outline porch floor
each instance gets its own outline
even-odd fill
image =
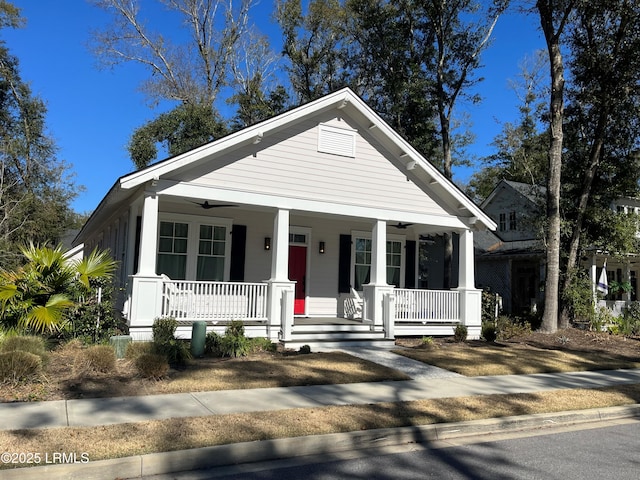
[[[354,320],[345,318],[335,317],[294,317],[294,326],[311,325],[359,325],[363,324],[362,320],[358,319]]]

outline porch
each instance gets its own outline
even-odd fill
[[[307,344],[314,348],[365,345],[392,345],[396,336],[427,335],[452,335],[456,325],[463,322],[461,302],[465,299],[460,291],[403,289],[390,287],[382,296],[382,321],[377,321],[366,313],[374,310],[366,306],[373,301],[371,291],[364,298],[360,317],[348,318],[338,316],[304,317],[290,315],[292,308],[282,308],[280,322],[269,322],[269,298],[273,298],[275,286],[267,282],[258,283],[228,282],[178,281],[162,276],[162,296],[160,316],[171,316],[179,322],[178,335],[182,338],[190,338],[193,323],[203,321],[207,323],[207,330],[223,334],[228,323],[234,320],[244,322],[247,336],[263,336],[282,343],[289,348],[295,348]],[[281,296],[280,303],[292,303],[293,287],[280,292]],[[354,300],[348,297],[344,303]]]

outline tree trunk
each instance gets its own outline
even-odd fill
[[[550,63],[551,85],[550,112],[550,142],[548,158],[549,166],[547,184],[547,226],[546,237],[547,247],[545,293],[545,304],[541,327],[541,331],[549,333],[556,332],[558,325],[560,265],[560,192],[562,159],[564,103],[563,99],[564,87],[564,80],[563,61],[560,46],[560,36],[571,7],[571,1],[562,11],[558,12],[559,6],[552,0],[538,0],[536,6],[538,10],[542,29],[544,33],[548,49]],[[554,20],[559,14],[563,17],[556,32],[554,25]]]
[[[447,179],[452,180],[452,161],[450,131],[449,132],[450,124],[449,118],[444,113],[444,108],[440,108],[440,114],[441,132],[443,152],[443,166],[444,174]],[[452,269],[453,247],[453,237],[451,233],[446,233],[443,237],[444,240],[443,289],[450,289],[452,285]]]

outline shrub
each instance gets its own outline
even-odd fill
[[[249,347],[249,353],[266,352],[275,352],[277,348],[276,344],[272,343],[268,338],[262,337],[257,337],[248,339]]]
[[[93,345],[83,350],[78,357],[79,366],[83,367],[87,370],[105,373],[114,372],[116,361],[115,349],[109,345]]]
[[[466,325],[459,324],[455,326],[454,336],[454,340],[457,342],[463,342],[467,339],[468,333],[468,329]]]
[[[138,357],[143,354],[153,353],[154,345],[152,342],[130,342],[127,346],[125,354],[125,358],[129,360],[134,360]]]
[[[222,336],[213,331],[206,333],[205,342],[205,354],[216,356],[221,356],[220,344]]]
[[[166,376],[169,369],[169,365],[166,356],[153,353],[143,353],[137,357],[134,363],[137,370],[140,375],[145,378],[160,379]]]
[[[481,334],[484,339],[488,342],[494,342],[497,338],[497,333],[496,326],[491,322],[487,322],[482,324]]]
[[[310,354],[311,352],[311,347],[308,345],[302,345],[299,349],[299,353],[304,354]]]
[[[43,364],[46,364],[48,357],[46,350],[44,338],[36,336],[17,335],[19,336],[10,336],[6,337],[0,346],[0,351],[4,352],[15,351],[22,351],[34,354],[40,357]]]
[[[249,350],[249,342],[244,333],[244,324],[240,321],[234,320],[229,323],[225,330],[225,334],[220,341],[220,351],[222,356],[227,356],[236,358],[242,356],[246,356]]]
[[[162,344],[169,343],[170,341],[175,339],[175,332],[177,328],[178,324],[177,319],[170,317],[156,318],[152,327],[153,342],[157,344]]]
[[[13,350],[0,353],[0,382],[7,382],[15,384],[24,381],[30,381],[36,378],[40,373],[42,369],[42,361],[40,356],[29,352],[18,350]]]
[[[190,348],[188,343],[175,338],[175,330],[177,329],[178,323],[173,317],[165,317],[156,319],[152,327],[153,341],[153,349],[156,354],[164,355],[171,365],[184,365],[187,360],[191,358]]]
[[[502,340],[506,340],[514,337],[531,333],[531,325],[526,321],[517,317],[513,319],[505,315],[500,315],[496,321],[497,337]]]

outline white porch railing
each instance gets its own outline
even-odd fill
[[[460,322],[460,299],[459,292],[454,290],[428,290],[400,289],[396,288],[394,291],[395,299],[395,318],[396,322]]]
[[[267,301],[268,285],[263,283],[212,282],[194,281],[176,281],[165,279],[163,285],[162,315],[174,317],[177,321],[192,321],[201,320],[215,323],[222,321],[237,320],[267,322]]]

